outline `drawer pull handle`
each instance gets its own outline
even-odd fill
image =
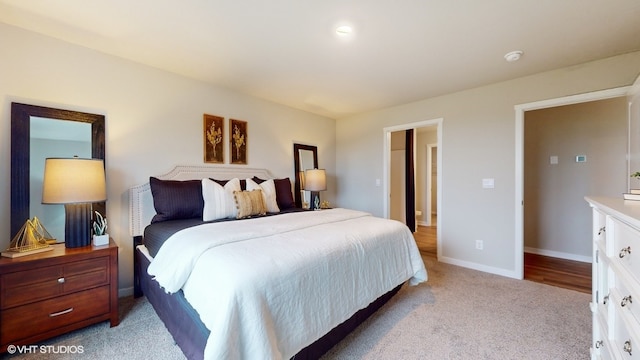
[[[603,340],[600,340],[595,343],[595,348],[598,349],[599,349],[604,346]]]
[[[65,283],[65,278],[63,277],[59,278],[58,277],[57,281],[60,285],[61,284]]]
[[[624,344],[623,351],[627,352],[631,357],[632,351],[631,341],[627,339]]]
[[[603,305],[606,305],[609,299],[609,294],[607,295],[603,298]]]
[[[624,297],[621,302],[621,306],[624,307],[628,304],[631,304],[632,302],[632,296],[630,295]]]
[[[75,309],[73,308],[68,308],[68,309],[54,313],[49,314],[49,317],[55,317],[69,313],[73,311]]]
[[[598,232],[598,236],[599,236],[606,231],[606,229],[604,226],[600,228]]]
[[[631,254],[631,250],[630,246],[627,247],[620,250],[619,256],[620,258],[624,258],[627,254]]]

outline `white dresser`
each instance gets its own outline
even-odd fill
[[[640,359],[640,201],[625,200],[621,198],[587,197],[586,199],[593,208],[593,268],[591,309],[593,314],[593,338],[591,346],[591,359]]]

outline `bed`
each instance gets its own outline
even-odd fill
[[[426,281],[427,273],[411,233],[403,224],[349,209],[310,211],[294,208],[290,179],[276,179],[265,169],[217,166],[179,166],[166,174],[150,178],[150,182],[130,189],[130,229],[134,242],[134,296],[146,296],[188,359],[317,359],[383,305],[406,283],[413,285]]]

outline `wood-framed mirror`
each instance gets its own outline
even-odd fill
[[[294,169],[295,173],[294,192],[295,203],[297,207],[302,208],[305,201],[308,204],[310,200],[308,192],[304,192],[304,172],[305,170],[318,168],[318,162],[317,147],[315,146],[294,143]]]
[[[27,219],[37,216],[50,233],[61,242],[64,238],[64,205],[41,205],[42,182],[44,167],[44,157],[88,157],[105,160],[105,115],[96,114],[18,103],[11,103],[11,202],[10,237],[15,236]],[[94,209],[106,216],[106,203],[93,204]]]

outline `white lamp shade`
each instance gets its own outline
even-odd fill
[[[305,182],[304,190],[311,191],[322,191],[326,190],[326,174],[324,169],[310,169],[305,171]]]
[[[42,202],[44,204],[62,204],[85,203],[101,202],[107,200],[105,174],[103,160],[99,159],[63,158],[47,158],[45,161]]]

